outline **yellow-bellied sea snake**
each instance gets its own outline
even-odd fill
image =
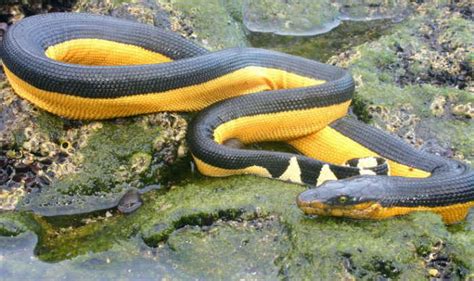
[[[175,34],[145,25],[109,17],[84,14],[62,14],[58,13],[29,17],[11,27],[2,42],[2,56],[5,72],[16,93],[41,108],[55,114],[74,119],[102,119],[164,111],[201,111],[189,127],[187,140],[193,157],[200,173],[210,176],[225,176],[237,174],[253,174],[316,187],[301,193],[296,201],[304,213],[362,218],[380,219],[416,211],[432,211],[441,215],[447,224],[462,220],[474,204],[474,172],[467,164],[416,151],[400,140],[370,126],[345,117],[352,98],[354,84],[350,75],[342,69],[307,59],[271,51],[251,48],[236,48],[210,52]],[[302,154],[241,149],[223,145],[234,138],[244,144],[267,141],[281,141],[289,143]]]

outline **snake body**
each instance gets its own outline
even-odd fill
[[[416,211],[433,211],[440,214],[447,224],[462,220],[474,204],[474,171],[465,164],[420,152],[386,133],[349,118],[345,117],[353,94],[354,82],[347,72],[337,67],[298,57],[272,51],[250,48],[236,48],[210,52],[175,34],[145,25],[109,17],[84,14],[46,14],[27,18],[10,28],[2,43],[2,56],[5,72],[15,92],[44,110],[72,119],[103,119],[162,111],[201,111],[189,126],[187,140],[197,167],[201,173],[210,176],[227,176],[237,174],[252,174],[317,187],[309,189],[298,196],[297,204],[305,213],[314,214],[379,219]],[[266,141],[282,141],[288,143],[301,153],[289,153],[243,149],[225,145],[234,139],[244,144]]]

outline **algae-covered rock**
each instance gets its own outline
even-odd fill
[[[185,128],[186,121],[171,124],[169,118],[182,118],[166,114],[158,114],[150,127],[151,116],[113,122],[95,123],[100,125],[91,137],[84,141],[83,147],[79,148],[76,153],[81,155],[81,161],[77,163],[77,170],[66,174],[54,180],[49,187],[35,193],[29,193],[17,206],[17,210],[32,210],[40,214],[49,216],[84,213],[112,208],[116,206],[124,194],[132,188],[140,189],[149,184],[164,183],[170,179],[166,174],[169,166],[177,160],[178,148],[183,141],[184,134],[180,133]],[[163,132],[177,137],[173,142],[169,142],[159,151],[153,150],[153,140]]]
[[[438,277],[463,279],[471,272],[473,264],[469,257],[473,245],[472,235],[463,231],[450,233],[436,214],[421,213],[399,218],[377,222],[327,218],[306,217],[295,205],[295,197],[305,187],[249,176],[240,176],[227,179],[194,178],[193,183],[176,186],[167,192],[148,193],[144,197],[144,206],[128,216],[116,214],[108,217],[105,213],[77,219],[29,217],[31,225],[36,226],[38,235],[35,252],[39,260],[35,260],[36,274],[45,274],[58,277],[77,276],[83,271],[91,274],[100,270],[109,278],[124,276],[132,278],[151,278],[155,276],[167,276],[173,278],[194,278],[207,279],[240,278],[272,279],[279,278],[302,279],[364,278],[371,279],[389,278],[417,280],[426,278],[436,268]],[[13,272],[22,255],[17,252],[4,258],[8,269]],[[23,277],[34,276],[30,271],[17,271],[15,276]],[[63,270],[54,265],[45,266],[47,261],[62,264]]]
[[[184,22],[189,21],[188,28],[188,32],[192,30],[193,37],[196,37],[198,43],[210,49],[217,49],[248,45],[243,26],[240,19],[239,10],[242,0],[231,0],[227,1],[215,0],[204,1],[196,0],[157,0],[161,3],[169,3],[169,8],[178,16],[182,17]],[[186,34],[189,36],[192,34]]]
[[[123,195],[132,188],[140,189],[150,184],[165,183],[173,179],[169,171],[172,164],[179,160],[179,151],[185,150],[184,137],[187,122],[176,114],[161,113],[128,119],[116,120],[112,122],[86,122],[65,120],[38,110],[29,103],[19,98],[5,84],[0,91],[1,109],[0,127],[1,127],[0,179],[2,187],[0,191],[0,210],[32,210],[37,213],[50,216],[93,212],[115,207]],[[160,150],[154,147],[154,140],[161,135],[165,140]]]
[[[217,0],[202,1],[198,0],[138,0],[124,1],[120,0],[110,1],[86,0],[78,0],[75,6],[74,10],[81,12],[89,12],[119,17],[154,25],[161,28],[169,29],[182,35],[210,49],[218,49],[239,46],[244,46],[248,45],[243,25],[241,19],[241,10],[242,0],[223,1]]]
[[[17,236],[26,231],[25,227],[21,224],[15,220],[7,218],[8,217],[1,217],[0,220],[0,236],[7,237],[13,237]]]
[[[22,19],[26,16],[37,14],[52,12],[60,12],[71,11],[73,5],[75,4],[76,0],[2,0],[0,3],[0,41],[2,37],[4,32],[7,28],[7,24],[12,24]]]
[[[431,8],[427,5],[419,5],[417,14],[404,24],[392,29],[392,33],[372,42],[366,43],[330,59],[331,63],[349,68],[357,82],[356,99],[358,105],[356,114],[370,119],[374,125],[398,135],[410,143],[426,151],[471,162],[474,160],[474,124],[471,114],[474,97],[473,92],[472,66],[473,41],[472,34],[474,27],[473,19],[461,14],[468,2],[462,2],[457,5],[438,9]]]

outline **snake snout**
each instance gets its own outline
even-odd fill
[[[301,193],[297,196],[297,204],[300,208],[303,207],[307,207],[311,205],[311,202],[315,202],[317,197],[315,194],[316,189],[310,189]]]
[[[304,213],[309,214],[313,214],[322,215],[326,214],[327,210],[327,205],[322,202],[319,197],[319,193],[317,189],[310,189],[300,193],[297,197],[297,204],[298,206]]]

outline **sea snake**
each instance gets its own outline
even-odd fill
[[[10,28],[1,45],[4,70],[11,85],[17,94],[45,110],[67,118],[78,119],[103,119],[164,111],[201,111],[189,125],[187,139],[190,150],[199,171],[207,176],[226,176],[238,174],[252,174],[307,185],[311,188],[297,196],[297,204],[305,213],[360,218],[380,219],[417,211],[432,211],[440,214],[447,224],[463,220],[474,203],[474,172],[467,164],[419,152],[397,138],[346,116],[354,90],[354,83],[349,73],[342,69],[307,59],[267,50],[252,48],[234,48],[211,52],[173,33],[150,26],[105,16],[71,13],[54,13],[26,18]],[[290,153],[253,150],[226,145],[231,142],[246,144],[266,141],[281,141],[290,144],[300,153]]]

